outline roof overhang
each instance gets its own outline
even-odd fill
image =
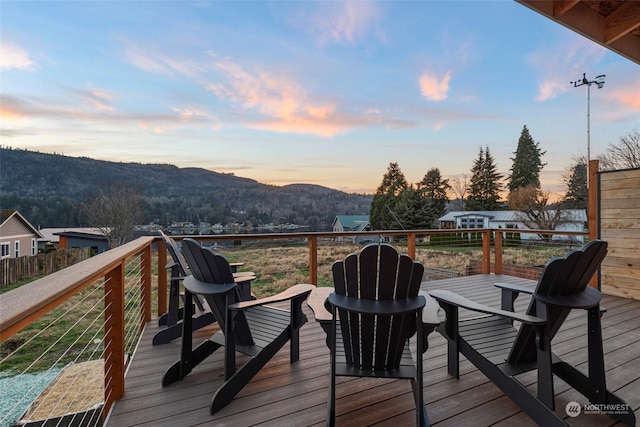
[[[620,0],[606,1],[562,0],[515,0],[520,3],[556,22],[627,58],[640,65],[640,1],[624,1]]]

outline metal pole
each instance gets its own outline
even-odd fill
[[[587,164],[587,169],[589,164],[590,158],[590,88],[591,84],[587,84],[587,145],[586,150],[587,160],[586,158]]]

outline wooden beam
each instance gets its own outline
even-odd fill
[[[636,29],[640,27],[640,2],[631,1],[623,4],[617,9],[613,11],[610,15],[605,18],[605,42],[607,45],[629,34]],[[631,34],[632,37],[638,37],[632,34]]]
[[[572,0],[557,1],[537,0],[516,0],[517,2],[581,35],[640,65],[640,37],[634,31],[640,27],[640,14],[637,10],[640,6],[640,2],[633,1],[625,2],[615,11],[606,17],[590,7],[585,0],[576,2]]]
[[[563,15],[569,10],[578,4],[581,0],[562,0],[558,1],[553,1],[553,16],[557,18]]]

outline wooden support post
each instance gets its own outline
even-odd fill
[[[588,173],[588,178],[589,182],[588,187],[588,224],[589,240],[595,240],[598,236],[598,201],[597,174],[599,166],[599,160],[592,160],[589,162]]]
[[[494,274],[503,274],[502,256],[503,254],[503,232],[500,230],[495,230],[494,233]]]
[[[151,265],[152,261],[151,244],[150,244],[144,248],[141,254],[142,266],[141,264],[142,306],[142,319],[143,321],[140,326],[142,332],[145,323],[151,321]]]
[[[317,286],[318,284],[318,274],[317,267],[318,269],[317,260],[317,236],[310,236],[308,240],[309,242],[309,276],[310,284]]]
[[[590,160],[588,167],[588,202],[587,206],[588,224],[589,240],[593,240],[599,237],[598,229],[599,225],[598,212],[598,189],[597,174],[599,167],[599,160]],[[599,289],[600,274],[596,273],[589,282],[589,286]]]
[[[125,297],[124,286],[124,261],[105,274],[105,336],[104,340],[105,380],[105,398],[104,413],[108,414],[113,403],[124,395],[125,355],[124,322],[124,301]]]
[[[168,312],[167,303],[167,271],[166,267],[167,263],[167,251],[165,243],[159,240],[156,240],[157,244],[158,269],[157,273],[158,281],[157,286],[158,292],[157,315],[159,316]]]
[[[483,253],[482,266],[482,274],[490,274],[491,258],[491,230],[486,230],[482,232]]]
[[[408,235],[408,245],[407,249],[409,257],[414,260],[416,259],[415,254],[416,256],[416,239],[417,237],[415,233],[412,233]]]

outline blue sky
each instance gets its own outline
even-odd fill
[[[569,81],[606,73],[604,89],[591,88],[591,152],[592,158],[627,133],[640,128],[640,66],[511,1],[312,2],[152,1],[0,1],[0,137],[4,146],[114,161],[175,164],[180,167],[200,167],[250,178],[269,184],[311,183],[351,192],[374,192],[391,162],[397,162],[409,182],[419,182],[430,168],[438,167],[445,178],[468,176],[480,146],[488,146],[501,173],[508,175],[523,125],[546,152],[541,179],[543,189],[556,195],[566,190],[562,178],[575,157],[586,154],[586,87],[574,88]]]

